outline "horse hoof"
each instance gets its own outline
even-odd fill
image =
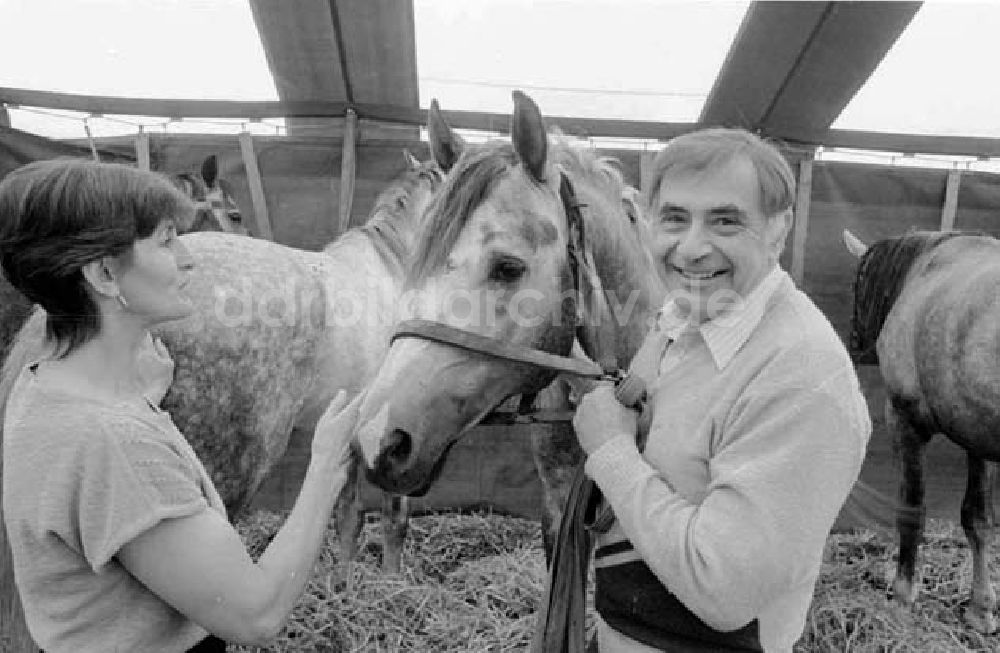
[[[997,629],[997,620],[995,616],[992,612],[978,613],[970,609],[966,609],[964,616],[966,623],[973,629],[981,634],[988,635],[993,634]]]

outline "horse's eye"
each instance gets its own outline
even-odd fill
[[[518,259],[505,257],[495,260],[491,267],[489,275],[490,281],[508,284],[518,281],[524,274],[526,270],[526,266],[524,262]]]

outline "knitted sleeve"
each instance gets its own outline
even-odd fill
[[[93,428],[76,453],[65,486],[53,490],[65,492],[63,500],[44,502],[51,507],[69,506],[68,532],[60,533],[73,548],[77,548],[96,573],[112,559],[122,546],[163,520],[196,514],[208,506],[201,488],[198,474],[189,461],[152,425],[130,416],[109,416]],[[53,519],[54,523],[68,524],[66,520]]]

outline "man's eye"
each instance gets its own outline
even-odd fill
[[[725,233],[730,233],[739,230],[743,224],[739,217],[735,215],[721,215],[714,217],[712,223],[715,229]]]
[[[665,211],[660,214],[659,219],[659,225],[666,230],[673,231],[684,229],[689,220],[687,214],[679,211]]]
[[[526,266],[524,262],[518,259],[512,258],[502,258],[493,262],[489,272],[489,280],[495,282],[506,284],[510,284],[515,282],[522,278],[526,270]]]

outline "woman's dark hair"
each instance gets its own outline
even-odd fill
[[[149,237],[164,219],[181,220],[195,211],[192,203],[163,176],[117,164],[101,163],[78,159],[57,159],[31,163],[15,170],[0,182],[0,266],[6,279],[29,300],[40,305],[47,313],[46,331],[63,356],[93,337],[100,328],[98,308],[87,288],[82,272],[84,265],[106,256],[117,257],[129,252],[136,240]]]

